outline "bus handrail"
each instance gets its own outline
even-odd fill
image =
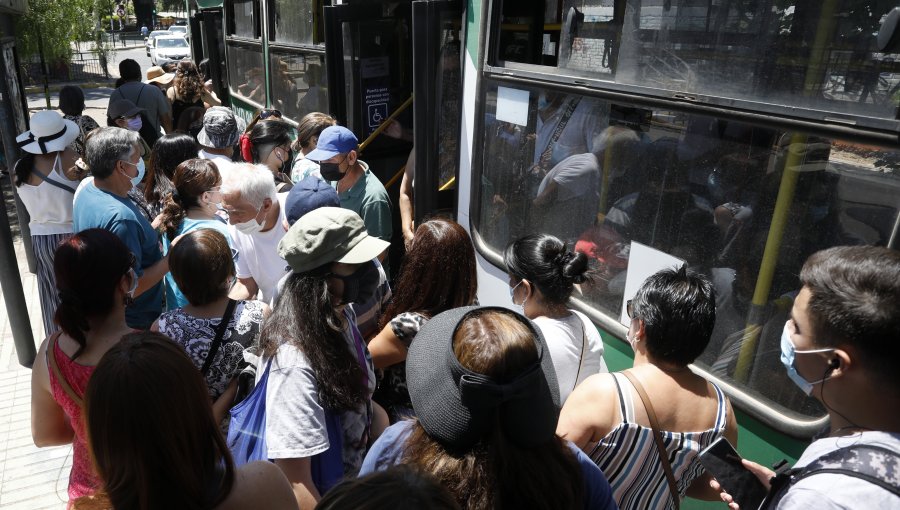
[[[381,134],[388,125],[413,102],[413,95],[409,95],[411,96],[402,104],[369,135],[359,146],[357,152],[362,153],[366,146],[370,144],[377,136]]]

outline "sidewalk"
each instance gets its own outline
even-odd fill
[[[31,370],[19,365],[4,303],[0,303],[2,314],[0,318],[0,509],[16,510],[49,509],[63,509],[67,500],[68,475],[72,464],[72,446],[38,448],[32,442],[30,428]],[[41,342],[43,337],[36,277],[27,271],[23,244],[17,240],[15,247],[35,341]]]

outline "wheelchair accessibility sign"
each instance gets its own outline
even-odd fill
[[[388,104],[385,103],[368,104],[368,127],[371,129],[377,128],[388,116]]]

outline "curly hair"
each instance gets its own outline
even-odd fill
[[[175,73],[174,86],[176,94],[184,101],[190,102],[195,101],[199,98],[203,87],[203,83],[198,70],[194,63],[187,58],[178,63]]]

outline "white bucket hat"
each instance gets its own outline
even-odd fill
[[[46,154],[61,151],[78,137],[80,130],[74,122],[64,119],[57,111],[44,110],[36,113],[30,119],[31,130],[18,135],[16,140],[20,149],[32,154]]]

